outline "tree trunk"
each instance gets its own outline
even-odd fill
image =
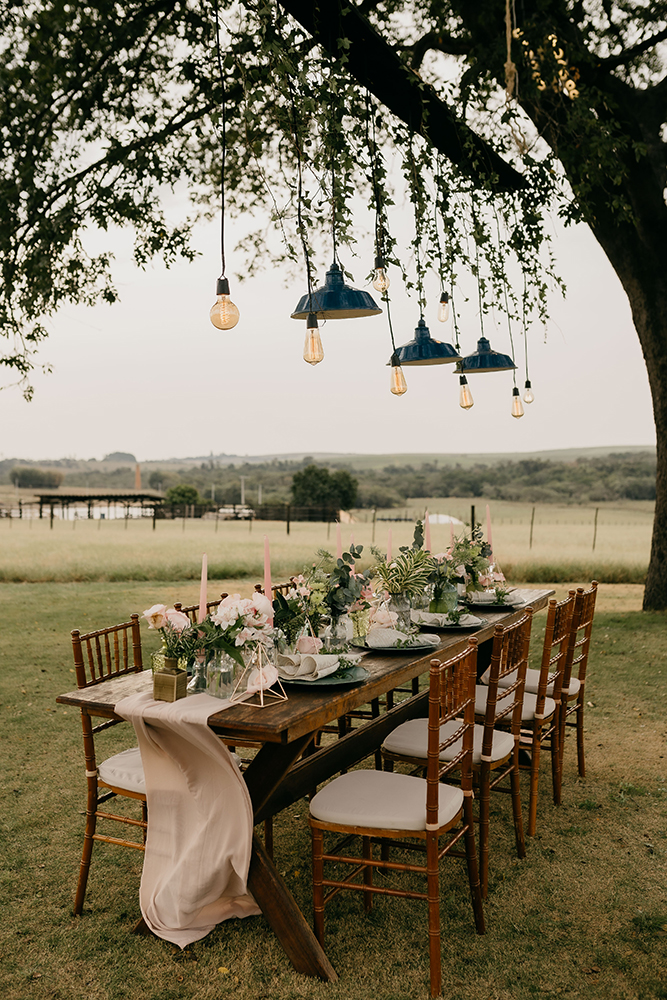
[[[635,327],[640,341],[648,373],[656,429],[657,453],[656,499],[651,554],[645,589],[643,610],[667,610],[667,272],[664,265],[664,248],[667,243],[667,209],[661,194],[652,207],[644,205],[637,226],[617,225],[611,220],[596,220],[591,227],[620,280],[629,298]],[[619,401],[623,405],[631,407],[631,400]]]

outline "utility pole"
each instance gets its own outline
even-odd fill
[[[240,499],[241,505],[245,505],[245,477],[241,475],[240,479],[241,483],[241,497]]]

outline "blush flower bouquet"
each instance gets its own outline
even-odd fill
[[[159,630],[162,637],[162,653],[166,658],[183,659],[189,659],[197,643],[197,631],[190,621],[186,614],[173,608],[168,609],[165,604],[156,604],[144,612],[142,617],[148,621],[149,629]]]

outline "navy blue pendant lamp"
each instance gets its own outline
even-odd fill
[[[433,339],[422,316],[415,330],[414,339],[402,346],[397,348],[394,355],[400,365],[408,365],[423,366],[445,364],[457,362],[461,359],[454,347],[450,344]]]
[[[366,291],[353,288],[345,283],[342,270],[335,261],[326,274],[324,286],[302,296],[291,316],[294,319],[306,319],[310,313],[314,313],[318,319],[334,319],[357,318],[376,315],[382,312],[370,294]]]
[[[509,355],[492,350],[488,339],[482,335],[477,342],[477,351],[463,358],[459,367],[460,372],[467,375],[480,372],[493,372],[509,370],[515,370],[517,366]]]

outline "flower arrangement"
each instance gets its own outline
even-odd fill
[[[242,649],[256,650],[260,642],[269,642],[271,626],[268,619],[273,615],[270,601],[262,593],[255,593],[252,598],[241,598],[239,594],[230,595],[222,600],[215,612],[209,615],[196,627],[199,635],[198,648],[206,650],[222,650],[243,666]]]
[[[188,659],[193,653],[196,643],[196,629],[185,614],[173,608],[169,609],[163,604],[156,604],[144,612],[142,617],[148,621],[150,629],[161,631],[162,638],[162,652],[165,657],[176,659]]]
[[[429,582],[433,584],[434,592],[434,598],[437,600],[441,599],[446,588],[454,582],[456,578],[456,565],[453,559],[453,549],[449,549],[442,553],[436,554],[431,557],[432,562],[431,571],[429,578]]]
[[[487,542],[483,539],[481,526],[474,525],[469,534],[456,539],[451,555],[453,567],[454,578],[458,583],[465,584],[466,592],[483,590],[488,584],[488,572],[490,564],[491,549]]]

